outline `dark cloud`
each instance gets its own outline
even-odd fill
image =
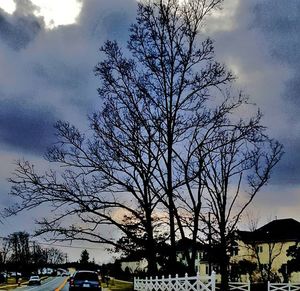
[[[300,139],[297,133],[299,128],[300,98],[300,74],[299,70],[300,64],[300,33],[300,8],[299,1],[295,0],[286,1],[274,0],[267,0],[256,4],[253,9],[253,17],[252,27],[257,30],[262,32],[265,39],[270,56],[273,62],[284,66],[288,66],[292,74],[287,81],[286,76],[282,75],[282,79],[274,80],[274,82],[284,82],[283,92],[279,93],[284,104],[281,110],[286,114],[286,120],[281,121],[286,123],[286,131],[281,133],[279,137],[285,146],[285,155],[275,171],[275,183],[284,185],[299,184],[300,169],[298,165],[300,164]],[[276,119],[276,113],[273,118]]]
[[[42,19],[36,18],[33,14],[34,9],[35,11],[35,6],[32,5],[30,1],[21,1],[21,0],[17,2],[16,10],[13,15],[9,15],[0,9],[0,39],[13,49],[18,50],[26,48],[27,45],[34,40],[43,27],[44,25]]]
[[[255,6],[254,12],[255,14],[254,25],[260,29],[264,34],[268,42],[268,46],[275,61],[288,64],[293,70],[294,76],[287,82],[283,98],[285,98],[286,102],[291,102],[290,114],[299,114],[300,97],[299,93],[300,85],[300,75],[299,71],[300,61],[300,52],[299,48],[300,44],[300,17],[299,19],[300,11],[299,1],[295,0],[286,1],[274,0],[268,0]],[[295,103],[298,107],[293,107]]]
[[[278,165],[274,169],[271,181],[272,184],[285,186],[287,190],[287,188],[292,185],[299,185],[299,179],[300,171],[299,167],[300,161],[300,143],[299,139],[293,139],[285,138],[283,141],[285,153],[282,158]]]
[[[30,16],[30,18],[18,17],[11,22],[2,14],[0,14],[0,38],[5,42],[12,48],[16,50],[23,49],[34,39],[41,29],[40,23]]]
[[[52,125],[57,119],[64,119],[81,126],[88,123],[87,115],[92,112],[99,103],[97,93],[98,81],[94,75],[93,68],[102,57],[98,50],[106,39],[117,39],[123,43],[128,36],[128,29],[130,24],[134,19],[136,11],[136,0],[95,0],[83,1],[82,9],[76,24],[57,27],[51,30],[45,28],[43,19],[35,16],[34,12],[40,9],[27,0],[18,0],[16,10],[11,16],[0,9],[0,46],[0,66],[5,69],[4,74],[0,75],[0,123],[0,144],[6,149],[10,147],[29,152],[39,155],[51,141]],[[26,100],[26,105],[22,100]]]
[[[131,23],[135,20],[137,3],[136,0],[114,0],[110,1],[104,0],[91,0],[87,1],[83,1],[83,6],[82,11],[78,19],[79,26],[80,24],[83,30],[89,38],[98,41],[98,46],[102,45],[101,40],[108,39],[116,39],[119,41],[126,40],[128,36],[128,29]]]
[[[0,143],[3,146],[18,150],[22,150],[24,152],[28,152],[41,155],[45,152],[47,147],[50,146],[54,138],[54,131],[53,126],[56,119],[57,119],[49,109],[45,108],[39,108],[30,104],[23,103],[18,100],[10,101],[4,100],[0,102]]]
[[[267,0],[256,5],[254,9],[254,14],[255,16],[253,24],[261,29],[265,34],[266,39],[269,41],[269,46],[274,56],[283,62],[286,62],[292,65],[300,62],[300,50],[298,49],[300,41],[299,28],[300,30],[300,6],[298,0],[280,1],[282,0]]]

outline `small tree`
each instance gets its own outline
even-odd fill
[[[244,259],[242,260],[237,262],[231,263],[230,273],[230,277],[231,281],[236,281],[237,279],[239,280],[241,279],[241,275],[247,275],[249,276],[249,280],[252,282],[253,275],[255,271],[257,268],[257,264],[251,261]]]
[[[83,265],[87,265],[89,262],[89,254],[87,250],[86,249],[81,252],[81,257],[79,263]]]
[[[282,265],[279,271],[282,273],[284,280],[284,282],[288,282],[290,277],[293,272],[299,272],[300,270],[300,250],[299,243],[295,243],[297,244],[290,246],[287,250],[286,254],[288,257],[292,257],[286,263],[282,264]]]

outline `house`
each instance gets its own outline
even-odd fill
[[[207,262],[207,252],[206,247],[204,244],[197,242],[196,245],[196,259],[194,263],[194,266],[195,272],[204,273],[208,273],[207,266],[209,265],[203,262]],[[185,254],[186,254],[187,251],[191,257],[191,254],[193,245],[191,240],[187,238],[183,239],[182,239],[177,242],[177,253],[176,258],[177,256],[177,262],[179,262],[186,266],[188,265],[188,262]]]
[[[121,263],[121,268],[123,272],[127,271],[132,274],[136,273],[137,272],[146,272],[148,267],[148,263],[146,259],[144,258],[138,260],[134,260],[127,258],[126,259],[122,259],[120,263]]]
[[[252,267],[257,268],[253,272],[246,274],[239,274],[238,280],[245,281],[249,279],[256,281],[282,281],[300,282],[300,272],[294,272],[287,278],[287,262],[292,258],[287,256],[287,251],[290,246],[300,245],[300,222],[290,218],[286,219],[276,219],[253,231],[237,231],[236,238],[231,247],[230,262],[232,276],[234,266],[238,266],[238,271],[241,271],[242,262],[244,267],[252,263]],[[214,265],[209,259],[209,253],[216,254],[212,246],[198,242],[196,243],[196,258],[194,264],[195,271],[200,273],[201,276],[210,275],[212,270],[216,271],[217,275],[215,280],[220,281],[220,276],[217,264]],[[188,239],[177,241],[177,261],[187,266],[186,252],[191,254],[191,250],[195,245]],[[143,259],[139,260],[131,258],[127,258],[127,260],[123,260],[121,264],[123,270],[127,269],[132,273],[139,271],[147,271],[147,261]]]
[[[194,264],[194,268],[195,272],[200,274],[200,276],[210,276],[213,270],[216,272],[216,282],[220,282],[221,278],[219,271],[219,265],[215,262],[216,258],[215,253],[214,246],[210,246],[207,244],[198,242],[193,245],[191,240],[187,238],[183,240],[179,240],[177,243],[177,261],[181,263],[187,267],[188,263],[186,257],[187,250],[191,257],[192,247],[196,247],[196,258]],[[215,255],[209,256],[210,253]]]
[[[231,257],[231,263],[237,263],[243,260],[250,261],[256,263],[258,267],[254,274],[254,280],[265,280],[286,281],[288,280],[296,282],[300,282],[300,273],[293,272],[287,280],[286,274],[287,272],[287,261],[292,258],[287,256],[287,251],[289,247],[298,244],[300,241],[300,222],[290,218],[288,219],[276,219],[253,231],[238,231],[237,247],[234,251]]]

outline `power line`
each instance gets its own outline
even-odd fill
[[[43,245],[47,245],[59,247],[73,248],[82,249],[100,250],[103,250],[103,248],[97,247],[92,247],[80,246],[64,245],[58,244],[46,243],[36,242],[39,244]]]
[[[31,240],[28,242],[32,243],[36,243],[40,245],[46,245],[50,246],[66,248],[78,249],[82,249],[99,250],[104,250],[104,248],[102,247],[97,247],[79,246],[70,245],[62,244],[50,243],[35,241]],[[4,240],[8,238],[0,236],[0,239]]]

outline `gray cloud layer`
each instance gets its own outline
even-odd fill
[[[254,20],[253,25],[263,32],[267,42],[273,61],[283,65],[288,65],[292,72],[292,76],[288,80],[284,82],[284,90],[280,96],[286,105],[287,125],[287,131],[282,132],[282,142],[284,143],[286,153],[277,171],[276,180],[284,185],[295,184],[299,184],[300,168],[299,170],[300,158],[299,114],[300,112],[300,74],[299,70],[300,64],[300,50],[298,49],[300,44],[300,37],[299,33],[300,27],[300,8],[299,1],[295,0],[287,1],[273,0],[269,0],[257,4],[254,9]],[[284,75],[281,80],[274,80],[274,82],[282,82]],[[276,115],[272,117],[276,120]]]
[[[135,11],[135,1],[131,0],[99,1],[93,0],[85,1],[77,24],[59,27],[53,30],[46,30],[43,19],[35,17],[33,13],[37,8],[29,0],[17,2],[17,9],[12,16],[0,10],[0,38],[2,42],[0,46],[0,65],[4,69],[0,79],[0,123],[0,144],[7,146],[17,146],[20,150],[36,152],[40,152],[46,149],[45,145],[52,140],[49,136],[54,132],[50,129],[56,119],[67,119],[79,124],[87,122],[86,117],[97,103],[97,81],[93,74],[93,68],[99,59],[98,49],[106,38],[121,39],[127,35],[128,27],[133,18]]]
[[[30,1],[21,0],[13,16],[0,10],[0,152],[10,152],[11,156],[17,158],[26,153],[39,156],[53,140],[52,124],[58,119],[66,119],[84,128],[87,124],[86,116],[100,103],[96,90],[99,84],[93,73],[93,68],[100,59],[98,49],[106,39],[116,39],[124,44],[127,39],[129,24],[134,21],[136,5],[136,0],[84,0],[82,10],[77,24],[59,27],[53,30],[46,30],[43,19],[34,16],[33,11],[38,8],[31,5]],[[237,86],[244,88],[265,113],[264,120],[272,135],[281,140],[285,145],[286,154],[276,170],[272,183],[281,190],[274,196],[274,202],[267,201],[271,205],[287,199],[280,197],[280,191],[295,193],[295,188],[299,187],[300,163],[299,108],[300,73],[298,69],[300,62],[299,15],[300,6],[297,0],[282,1],[278,0],[255,1],[251,0],[228,0],[224,3],[230,7],[228,15],[216,22],[211,34],[216,41],[216,49],[217,57],[224,61],[238,76]],[[6,178],[11,174],[2,170],[0,184],[7,190]],[[2,192],[0,196],[1,203],[7,203],[6,193]],[[292,183],[294,190],[289,188]]]

